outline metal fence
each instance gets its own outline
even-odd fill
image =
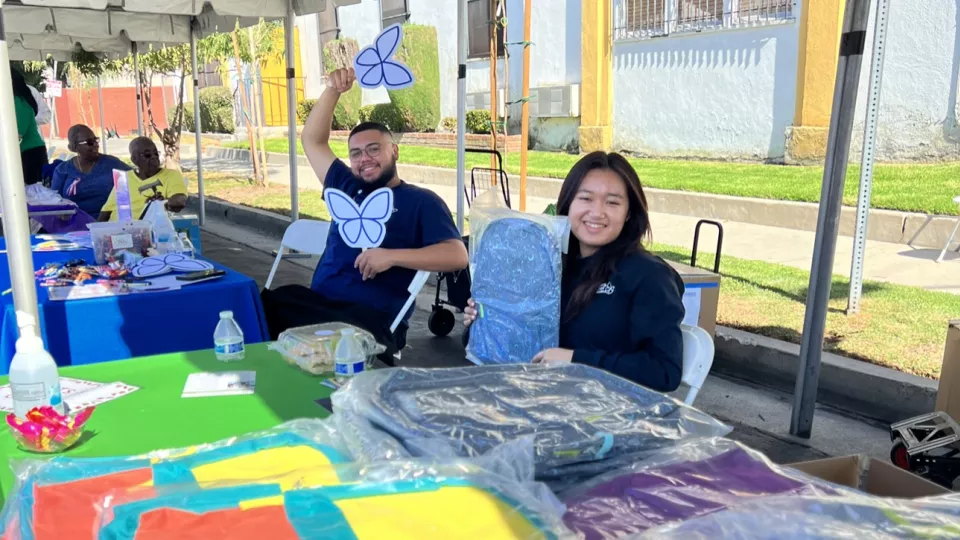
[[[796,7],[796,0],[614,0],[614,40],[631,40],[646,39],[682,33],[692,33],[784,23],[793,20]]]

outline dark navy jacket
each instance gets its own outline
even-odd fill
[[[673,391],[679,386],[682,372],[682,335],[679,326],[684,316],[682,300],[684,286],[679,274],[663,260],[646,251],[626,256],[608,281],[598,288],[595,298],[572,319],[564,317],[560,331],[560,347],[574,350],[573,362],[598,367],[652,389],[664,392]],[[562,299],[564,311],[575,288],[592,262],[589,257],[576,261],[568,260],[564,269]]]

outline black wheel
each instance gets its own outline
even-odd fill
[[[435,308],[429,317],[428,322],[428,328],[435,336],[444,337],[448,335],[454,328],[456,321],[453,313],[445,308]]]
[[[911,470],[910,466],[909,455],[905,444],[902,439],[896,438],[890,451],[890,459],[893,464],[902,469],[909,471]]]

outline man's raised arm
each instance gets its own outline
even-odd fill
[[[320,182],[325,182],[326,176],[331,166],[337,158],[330,147],[329,143],[334,110],[341,94],[350,90],[354,84],[355,78],[354,70],[349,68],[335,70],[329,74],[327,80],[327,87],[314,105],[306,121],[302,131],[301,140],[305,154]]]

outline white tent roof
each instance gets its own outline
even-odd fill
[[[288,0],[1,0],[9,52],[11,60],[41,60],[49,53],[59,60],[67,60],[78,44],[85,50],[112,55],[126,55],[130,50],[132,42],[137,42],[144,50],[147,44],[186,43],[190,40],[190,20],[195,17],[202,35],[218,31],[232,30],[237,20],[243,26],[255,25],[260,18],[273,19],[285,17]],[[329,3],[333,6],[355,4],[358,0],[291,0],[295,14],[302,15],[324,11]]]

